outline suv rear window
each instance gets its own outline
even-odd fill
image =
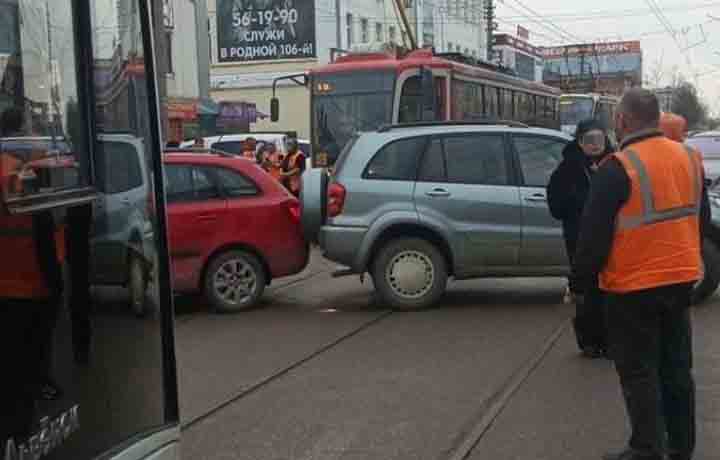
[[[502,135],[471,135],[463,134],[445,136],[434,140],[425,154],[422,165],[420,169],[419,180],[429,182],[445,182],[484,185],[509,185],[509,173],[504,139]]]
[[[364,176],[366,179],[387,180],[415,180],[417,174],[418,164],[418,159],[427,141],[427,137],[415,137],[394,141],[384,146],[372,159],[367,166]]]

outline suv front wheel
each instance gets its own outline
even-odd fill
[[[393,308],[399,310],[414,310],[423,309],[431,306],[438,301],[445,291],[448,277],[448,270],[446,260],[436,246],[422,239],[414,238],[400,238],[389,241],[380,249],[371,266],[371,273],[374,284],[383,301]]]

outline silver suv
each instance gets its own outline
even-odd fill
[[[319,241],[326,258],[348,267],[337,275],[369,273],[382,299],[396,309],[417,309],[431,306],[444,293],[449,276],[458,280],[483,277],[564,276],[569,272],[560,223],[552,218],[547,208],[545,188],[551,174],[562,159],[562,150],[572,138],[558,131],[525,127],[518,124],[490,125],[455,123],[392,126],[355,136],[347,145],[337,161],[332,177],[320,170],[307,171],[303,177],[303,224],[307,239]]]

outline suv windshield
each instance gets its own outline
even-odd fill
[[[317,161],[321,165],[334,163],[345,145],[356,132],[373,130],[391,121],[391,114],[394,77],[391,72],[355,72],[335,75],[322,75],[315,78],[313,89],[313,127],[314,141],[317,148],[313,151],[320,156]]]

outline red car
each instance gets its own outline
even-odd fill
[[[265,288],[273,279],[298,273],[307,266],[309,255],[309,247],[302,237],[299,202],[268,174],[253,162],[239,157],[206,151],[170,151],[164,156],[169,242],[175,292],[203,292],[216,312],[231,312],[250,308],[258,302]]]

